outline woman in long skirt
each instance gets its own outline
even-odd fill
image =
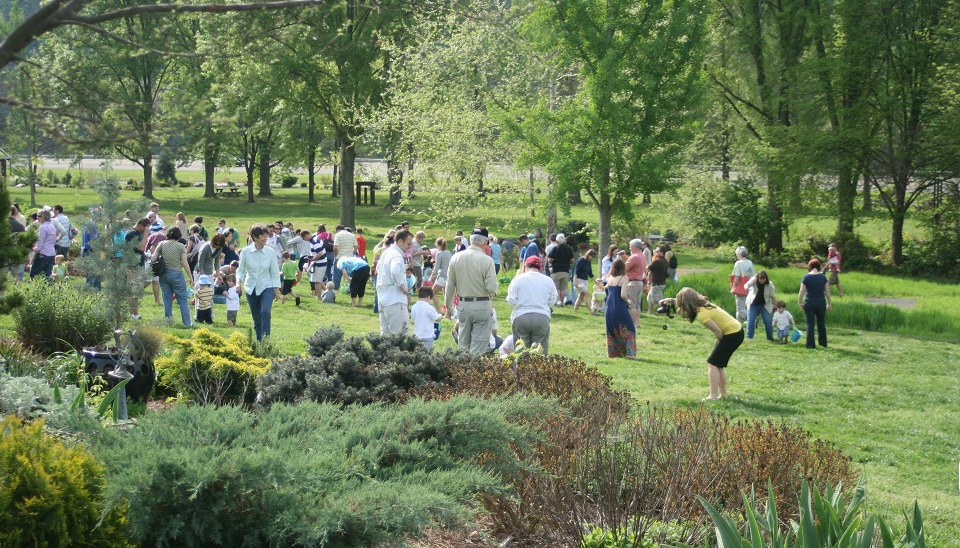
[[[605,314],[607,337],[608,357],[625,357],[631,359],[636,358],[637,349],[636,342],[635,325],[630,314],[628,304],[623,298],[624,289],[629,281],[626,276],[625,262],[618,258],[613,261],[607,280],[607,296]]]

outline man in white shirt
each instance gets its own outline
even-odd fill
[[[337,264],[341,259],[356,256],[358,251],[358,243],[355,235],[348,229],[341,225],[337,225],[334,240],[334,255]],[[334,267],[333,278],[335,289],[339,289],[342,276],[341,270]]]
[[[407,308],[408,298],[408,289],[403,255],[409,248],[413,240],[413,235],[407,230],[400,230],[396,235],[395,244],[384,250],[377,265],[377,274],[376,287],[381,329],[381,334],[401,334],[406,332],[408,327],[408,312]]]
[[[72,226],[67,216],[63,214],[63,208],[60,204],[53,207],[53,218],[61,226],[64,232],[60,236],[58,231],[58,237],[55,248],[58,254],[67,257],[71,245],[72,237]]]
[[[558,295],[557,289],[552,279],[541,272],[542,262],[538,257],[533,256],[525,259],[526,271],[513,279],[508,287],[507,301],[513,308],[511,315],[513,341],[522,340],[528,349],[535,344],[542,346],[543,355],[547,355],[552,307],[556,302]]]

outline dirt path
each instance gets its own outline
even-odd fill
[[[916,307],[917,298],[866,298],[865,301],[874,304],[888,305],[903,309],[912,309]]]

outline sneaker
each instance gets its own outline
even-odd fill
[[[301,300],[299,296],[298,296],[296,297],[295,298],[295,304],[296,306],[300,306]]]

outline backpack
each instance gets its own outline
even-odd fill
[[[673,269],[676,269],[678,265],[676,254],[672,254],[669,260],[669,267]]]

